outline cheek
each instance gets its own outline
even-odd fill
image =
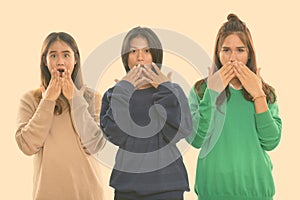
[[[45,61],[45,65],[48,67],[49,71],[54,68],[55,68],[55,63],[51,61],[51,60],[47,58]]]
[[[66,68],[70,70],[71,71],[73,71],[74,67],[76,63],[75,59],[74,58],[70,58],[65,60],[65,64]]]
[[[239,61],[245,64],[247,64],[248,58],[248,54],[244,54],[239,57]]]
[[[128,65],[130,69],[136,64],[136,56],[130,55],[128,57]]]
[[[222,65],[223,65],[229,61],[229,56],[224,55],[226,54],[220,53],[219,55],[219,59]]]
[[[151,64],[153,62],[152,55],[150,54],[146,57],[145,62],[146,60],[146,64]]]

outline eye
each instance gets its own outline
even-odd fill
[[[239,48],[238,51],[241,52],[245,52],[245,49],[243,48]]]
[[[56,54],[52,54],[51,53],[50,58],[56,58]]]
[[[66,53],[67,54],[64,54],[65,59],[66,58],[70,57],[70,54]]]
[[[136,49],[131,49],[129,53],[136,53]]]
[[[223,47],[222,52],[229,52],[229,49],[225,48],[224,49]]]
[[[144,52],[146,53],[150,53],[150,49],[145,49]]]

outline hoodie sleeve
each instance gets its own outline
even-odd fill
[[[269,151],[275,148],[279,143],[281,138],[282,122],[280,117],[279,116],[279,112],[277,102],[268,105],[269,109],[263,113],[255,114],[256,125],[259,139],[262,147],[265,150]]]
[[[46,100],[42,99],[38,104],[37,101],[33,95],[33,92],[28,92],[21,98],[17,118],[17,128],[15,136],[18,145],[22,152],[27,155],[32,155],[38,152],[42,148],[47,137],[49,133],[53,119],[54,113],[55,101]]]
[[[189,104],[191,111],[193,123],[193,130],[191,135],[186,139],[188,143],[190,143],[193,147],[197,148],[201,148],[211,124],[212,114],[216,109],[216,107],[215,103],[217,98],[219,94],[215,91],[209,89],[205,87],[204,90],[204,94],[202,98],[199,97],[196,93],[194,87],[193,87],[190,92],[189,97]]]
[[[181,139],[186,137],[191,134],[192,130],[192,121],[191,114],[187,99],[183,91],[179,85],[169,82],[164,82],[157,87],[157,92],[153,94],[154,104],[159,104],[165,109],[156,109],[159,118],[165,115],[165,123],[161,131],[164,139],[167,143],[171,142],[176,143]],[[159,121],[164,121],[164,120],[159,119]]]
[[[99,118],[100,112],[100,94],[92,92],[88,92],[88,96],[89,102],[83,95],[83,91],[77,91],[73,97],[70,101],[70,105],[72,121],[76,131],[78,133],[86,153],[90,154],[94,154],[104,147],[106,140],[103,136],[103,134],[99,124],[100,120]]]
[[[129,101],[130,97],[134,90],[134,86],[130,83],[126,81],[122,80],[118,82],[114,88],[108,90],[104,95],[102,99],[102,102],[100,118],[100,125],[102,129],[104,134],[108,140],[117,146],[122,147],[126,142],[126,141],[130,136],[121,129],[116,121],[115,122],[114,116],[121,113],[127,113],[128,111],[129,105]],[[112,96],[115,96],[113,97],[117,102],[118,100],[118,104],[117,109],[113,109],[112,102]],[[115,91],[113,90],[116,89]]]

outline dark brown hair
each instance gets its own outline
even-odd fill
[[[130,44],[131,40],[137,37],[141,37],[146,39],[147,40],[150,51],[152,57],[152,61],[157,64],[158,67],[161,68],[161,66],[163,58],[163,51],[161,43],[158,37],[150,28],[138,26],[130,30],[126,35],[123,41],[121,53],[123,65],[124,65],[126,71],[127,73],[130,69],[128,65],[128,58],[130,50]]]
[[[252,38],[250,32],[245,23],[240,20],[236,14],[230,14],[226,17],[228,21],[223,24],[219,30],[216,38],[214,50],[213,62],[214,68],[214,72],[218,71],[222,66],[219,56],[220,51],[225,39],[230,35],[233,34],[237,35],[246,47],[248,54],[248,60],[246,65],[252,72],[256,73],[257,69],[256,57],[253,43]],[[262,80],[262,88],[267,97],[267,101],[270,103],[274,103],[276,100],[276,96],[273,88]],[[228,100],[230,97],[230,93],[228,85],[223,92],[219,95],[216,104],[218,108],[225,100],[227,96]],[[202,98],[204,93],[202,85],[208,80],[206,78],[196,82],[194,86],[196,93]],[[253,97],[243,88],[243,95],[246,100],[251,101]]]

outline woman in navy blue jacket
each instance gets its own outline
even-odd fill
[[[163,50],[160,41],[155,33],[151,29],[142,27],[136,27],[129,31],[123,40],[122,51],[122,58],[123,64],[127,73],[114,87],[109,89],[104,95],[102,101],[102,105],[100,118],[103,131],[108,140],[119,147],[115,162],[115,165],[111,175],[110,184],[115,190],[115,200],[121,199],[158,200],[168,199],[181,200],[185,191],[189,191],[188,176],[180,153],[175,144],[183,138],[185,138],[192,132],[192,121],[187,99],[179,85],[175,84],[170,81],[171,76],[170,72],[166,77],[160,70],[163,57]]]

